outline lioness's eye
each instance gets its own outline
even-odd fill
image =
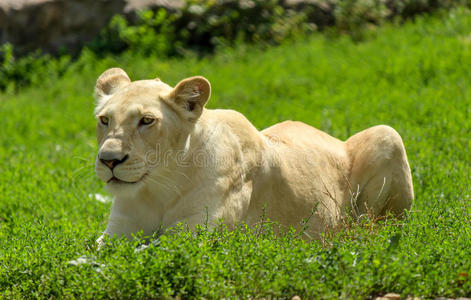
[[[155,119],[149,116],[146,116],[141,119],[139,124],[142,125],[148,125],[152,124],[155,120]]]
[[[100,116],[99,118],[101,123],[104,125],[108,125],[109,121],[109,118],[105,116]]]

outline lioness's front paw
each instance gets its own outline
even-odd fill
[[[96,241],[98,245],[97,249],[99,250],[103,247],[105,242],[104,241],[106,234],[102,234]]]

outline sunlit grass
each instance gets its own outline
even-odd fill
[[[330,39],[318,35],[264,50],[242,46],[234,50],[221,50],[216,56],[203,59],[162,60],[157,57],[137,57],[130,54],[100,59],[86,53],[62,78],[52,81],[45,77],[43,84],[12,94],[0,94],[0,298],[66,298],[151,298],[172,296],[217,298],[228,297],[290,297],[294,295],[328,298],[359,298],[391,292],[429,298],[437,296],[470,296],[471,292],[471,176],[471,88],[471,12],[464,10],[456,10],[439,17],[418,19],[401,27],[387,26],[379,30],[367,41],[356,44],[345,38]],[[136,243],[114,241],[102,251],[96,251],[95,239],[104,231],[111,203],[97,201],[95,194],[106,195],[103,185],[95,176],[93,166],[96,149],[92,94],[95,80],[102,71],[111,66],[121,66],[135,79],[158,77],[172,85],[185,77],[202,74],[212,82],[213,92],[209,108],[231,108],[242,112],[260,129],[286,119],[300,120],[342,139],[372,125],[389,124],[403,136],[412,169],[416,199],[411,212],[404,221],[389,219],[376,224],[366,220],[324,240],[307,243],[290,235],[274,239],[268,228],[262,233],[242,228],[233,232],[221,231],[210,233],[200,230],[195,236],[183,231],[139,251]]]

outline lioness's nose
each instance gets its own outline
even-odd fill
[[[111,169],[112,169],[118,165],[119,164],[123,163],[127,160],[129,156],[127,155],[124,156],[124,157],[120,159],[112,158],[110,159],[107,157],[102,158],[102,157],[99,158],[101,162],[107,166]]]

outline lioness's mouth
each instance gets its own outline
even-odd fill
[[[107,181],[107,183],[114,183],[129,184],[133,184],[139,182],[137,181],[132,182],[126,181],[119,179],[118,178],[113,176],[112,178]]]
[[[106,182],[108,183],[106,184],[110,183],[127,184],[133,184],[137,183],[141,181],[145,178],[147,174],[144,174],[139,180],[131,182],[132,181],[125,181],[118,178],[114,176]]]

